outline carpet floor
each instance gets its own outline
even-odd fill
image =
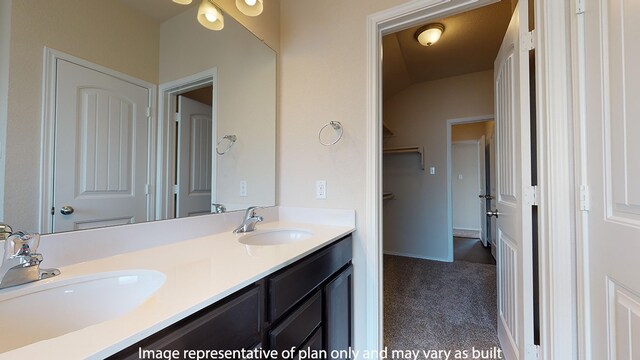
[[[449,263],[388,255],[384,255],[384,342],[389,351],[394,350],[451,350],[451,360],[456,350],[469,352],[469,356],[464,358],[471,359],[472,349],[487,350],[500,346],[497,336],[496,275],[496,265],[457,261]],[[432,358],[422,354],[420,358]],[[486,360],[493,357],[481,357]]]

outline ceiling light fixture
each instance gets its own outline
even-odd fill
[[[427,47],[432,45],[436,43],[440,38],[445,29],[443,25],[439,23],[431,23],[433,24],[428,24],[419,28],[415,33],[415,37],[420,44]]]
[[[173,2],[174,2],[181,5],[188,5],[192,3],[192,0],[173,0]]]
[[[224,18],[221,10],[210,0],[202,0],[202,1],[198,9],[197,19],[200,24],[204,27],[211,30],[222,30],[224,27]]]
[[[236,6],[240,12],[241,12],[245,15],[250,16],[257,16],[261,14],[263,10],[263,0],[236,0]]]

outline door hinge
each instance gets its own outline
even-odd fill
[[[576,13],[577,15],[581,15],[585,13],[585,5],[584,0],[576,0]]]
[[[174,121],[177,123],[181,122],[180,121],[180,113],[174,113]]]
[[[153,186],[150,184],[146,184],[145,187],[145,194],[147,195],[151,194],[153,190]]]
[[[524,188],[524,199],[525,204],[532,206],[536,205],[537,206],[538,205],[539,191],[538,186],[529,186]]]
[[[177,185],[173,185],[173,192],[174,194],[178,194],[179,190],[179,185],[175,184]]]
[[[590,190],[588,185],[584,184],[580,186],[579,195],[579,200],[580,210],[583,211],[589,211],[590,209]]]
[[[52,206],[50,211],[51,215],[55,215],[55,208],[56,207]]]
[[[525,34],[521,40],[521,46],[522,50],[527,51],[529,51],[535,49],[536,35],[535,29]]]

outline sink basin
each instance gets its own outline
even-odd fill
[[[143,270],[128,270],[95,274],[56,281],[30,284],[26,286],[0,292],[0,353],[21,347],[35,342],[60,336],[98,323],[116,318],[134,309],[146,301],[165,281],[165,275],[157,271]]]
[[[313,234],[307,230],[295,229],[278,229],[274,230],[256,230],[256,232],[243,235],[238,241],[243,244],[247,245],[260,246],[287,244],[301,241],[311,237]]]

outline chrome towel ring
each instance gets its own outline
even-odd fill
[[[330,146],[335,144],[342,138],[343,134],[343,128],[340,122],[336,121],[330,121],[330,122],[324,125],[320,130],[318,134],[318,138],[320,143],[325,146]],[[330,127],[329,126],[336,132],[337,136],[334,141],[325,142],[322,135],[326,128]]]
[[[216,151],[218,155],[223,155],[228,152],[235,143],[237,139],[237,135],[226,135],[220,139],[217,143],[216,147]],[[221,152],[220,147],[221,143],[225,140],[227,140],[227,144]]]

